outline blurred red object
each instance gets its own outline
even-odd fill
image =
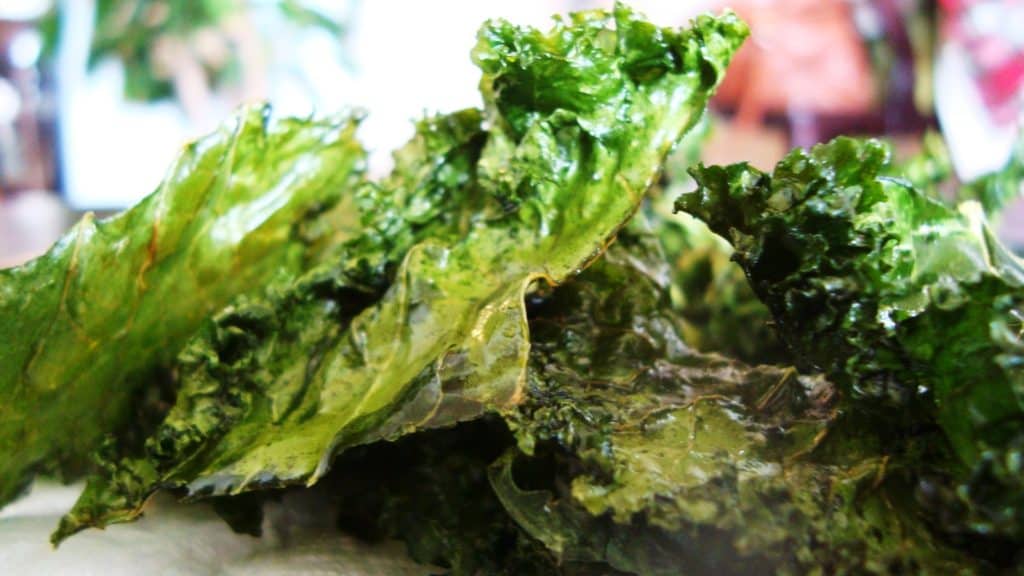
[[[969,56],[973,69],[973,75],[983,101],[993,120],[1000,124],[1013,122],[1017,119],[1021,105],[1020,99],[1024,90],[1024,0],[940,0],[943,16],[943,41],[959,44]]]
[[[761,124],[768,115],[812,115],[857,116],[869,113],[875,106],[876,93],[867,51],[854,23],[848,3],[842,0],[742,0],[728,3],[751,26],[751,38],[737,55],[718,93],[716,102],[736,111],[736,120],[745,125]]]

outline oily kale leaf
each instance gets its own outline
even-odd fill
[[[682,193],[693,189],[696,184],[686,170],[698,162],[702,146],[713,127],[710,115],[706,113],[700,124],[680,141],[667,159],[662,179],[649,193],[642,210],[649,227],[669,262],[671,305],[685,320],[683,327],[686,343],[700,351],[719,353],[751,363],[789,363],[788,354],[771,327],[771,314],[752,291],[741,268],[731,260],[732,247],[698,219],[688,216],[679,217],[673,214],[673,200]]]
[[[420,431],[397,439],[354,447],[342,453],[317,488],[338,512],[338,526],[367,540],[402,538],[415,559],[449,569],[452,574],[644,574],[801,573],[820,568],[833,573],[969,573],[985,568],[935,537],[910,494],[909,467],[926,455],[885,449],[885,435],[869,429],[855,439],[833,435],[838,419],[833,386],[820,377],[802,377],[790,368],[751,366],[690,350],[682,341],[681,319],[668,307],[667,264],[656,239],[634,220],[597,264],[556,288],[543,288],[528,296],[531,348],[524,402],[508,410],[447,429]]]
[[[361,197],[371,209],[366,234],[336,250],[335,270],[317,269],[283,292],[227,309],[188,346],[178,367],[181,386],[176,405],[139,455],[108,465],[107,474],[93,481],[55,535],[57,540],[85,527],[136,517],[145,498],[159,488],[182,488],[190,498],[237,493],[271,486],[313,484],[327,472],[334,457],[345,448],[480,417],[486,411],[505,409],[523,400],[529,345],[524,295],[539,279],[558,284],[597,258],[638,206],[672,144],[696,122],[747,28],[733,15],[699,17],[689,30],[660,29],[619,5],[612,13],[596,11],[573,14],[546,33],[497,21],[484,25],[473,57],[483,71],[484,113],[466,113],[422,124],[417,140],[398,161],[396,174],[379,186],[369,185]],[[348,261],[361,270],[388,269],[393,258],[398,266],[382,281],[351,282]],[[348,286],[386,286],[379,298],[352,295]],[[364,243],[375,244],[382,229],[389,243],[368,260],[361,251]],[[431,147],[434,132],[453,125],[460,128],[439,139],[454,146]],[[319,275],[336,278],[323,295]],[[390,201],[399,208],[376,213]]]
[[[666,305],[667,293],[647,267],[635,265],[646,250],[624,235],[600,263],[530,306],[532,345],[527,401],[506,416],[518,445],[491,467],[492,484],[508,512],[527,533],[541,541],[563,561],[603,562],[626,572],[644,574],[800,573],[821,569],[830,573],[971,573],[975,562],[934,536],[913,501],[911,468],[921,455],[888,451],[869,429],[855,443],[831,438],[837,418],[834,387],[822,378],[799,376],[794,369],[745,365],[718,356],[694,352],[682,343],[680,322]],[[548,470],[547,482],[537,481],[537,468]],[[655,253],[646,262],[665,261]]]
[[[742,269],[731,259],[732,247],[699,220],[690,216],[671,217],[671,205],[664,190],[661,195],[651,196],[645,214],[669,264],[671,300],[669,305],[683,317],[686,343],[701,351],[719,353],[751,363],[788,363],[789,355],[777,337],[771,324],[771,314],[750,288]]]
[[[144,458],[119,461],[136,453],[114,450],[101,456],[111,485],[91,484],[76,510],[78,514],[95,514],[99,506],[107,506],[108,521],[132,519],[154,485],[162,468],[176,466],[208,439],[226,434],[252,407],[253,394],[259,392],[274,423],[297,409],[312,375],[323,366],[325,357],[336,348],[355,317],[382,297],[404,254],[420,235],[456,234],[465,223],[465,207],[478,205],[477,188],[462,169],[470,165],[480,154],[480,114],[473,109],[421,122],[416,138],[395,154],[396,166],[391,176],[381,183],[365,183],[356,190],[349,208],[356,232],[332,250],[332,258],[295,281],[273,287],[264,295],[238,300],[217,314],[186,347],[176,367],[180,389],[177,405],[147,443]],[[96,496],[90,491],[99,486],[105,491]]]
[[[1021,326],[1021,304],[1024,300],[1024,267],[991,233],[979,204],[972,202],[951,209],[901,180],[886,175],[889,151],[882,143],[841,138],[809,150],[795,150],[769,175],[743,164],[724,167],[698,167],[692,171],[700,186],[697,192],[680,197],[676,206],[706,221],[713,230],[729,239],[756,293],[770,308],[782,339],[789,344],[802,368],[826,372],[843,390],[848,411],[887,413],[902,419],[906,429],[937,423],[963,466],[949,465],[945,475],[961,484],[948,492],[960,508],[960,528],[948,517],[949,530],[1018,542],[1024,535],[1024,472],[1019,464],[1024,427]],[[935,491],[923,483],[923,493]]]
[[[351,117],[321,120],[271,120],[269,107],[246,109],[212,135],[187,145],[156,191],[131,210],[107,220],[97,221],[89,214],[43,257],[16,268],[0,271],[0,425],[0,506],[15,497],[38,469],[72,474],[81,470],[103,437],[133,424],[135,394],[156,381],[155,368],[170,363],[201,323],[235,296],[268,283],[278,276],[296,274],[318,259],[336,237],[317,223],[359,176],[365,154],[353,136],[358,122]]]

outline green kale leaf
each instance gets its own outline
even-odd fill
[[[916,188],[929,195],[950,204],[975,200],[981,204],[992,228],[997,228],[1000,215],[1009,203],[1024,194],[1024,132],[1019,136],[1005,165],[1000,169],[958,186],[951,157],[942,137],[938,132],[927,131],[922,138],[922,151],[903,161],[889,164],[884,169],[885,174],[907,180]]]
[[[664,174],[658,185],[652,188],[642,208],[650,232],[656,237],[669,264],[671,305],[685,320],[683,327],[686,344],[700,351],[720,353],[749,363],[789,363],[788,353],[776,336],[771,324],[771,314],[750,288],[742,269],[731,260],[732,248],[727,241],[710,231],[704,222],[690,216],[679,217],[673,214],[673,199],[697,186],[686,170],[698,162],[703,144],[713,129],[710,113],[705,115],[701,122],[682,139],[666,160]]]
[[[473,57],[483,71],[484,113],[465,112],[421,124],[416,140],[399,156],[395,175],[378,185],[369,185],[356,196],[369,207],[361,219],[366,232],[337,248],[333,264],[314,270],[283,291],[229,306],[188,345],[178,365],[180,388],[175,406],[139,454],[107,464],[106,474],[94,480],[54,536],[57,540],[88,526],[99,526],[136,517],[145,498],[157,489],[181,489],[191,498],[239,493],[267,487],[312,484],[327,473],[335,456],[347,448],[458,422],[515,406],[523,399],[530,345],[524,297],[538,281],[559,284],[598,258],[639,205],[673,143],[697,121],[747,28],[733,15],[698,18],[690,30],[660,29],[620,5],[611,13],[596,11],[573,14],[547,33],[498,21],[484,25]],[[365,258],[365,244],[379,245]]]
[[[682,341],[682,321],[668,305],[668,265],[655,237],[634,219],[599,262],[557,287],[542,287],[527,297],[531,342],[524,402],[505,411],[450,428],[418,431],[398,439],[353,447],[341,453],[316,488],[337,512],[339,527],[368,540],[402,539],[414,559],[449,569],[451,574],[689,574],[836,573],[974,573],[986,567],[936,537],[912,496],[913,469],[930,454],[891,451],[886,445],[889,431],[868,429],[854,438],[837,434],[836,390],[824,378],[799,376],[791,367],[751,366],[690,350]]]
[[[671,289],[671,305],[684,319],[684,333],[687,344],[703,352],[715,352],[750,363],[789,363],[789,355],[774,331],[770,312],[752,291],[742,269],[732,259],[733,248],[719,236],[710,231],[703,222],[687,215],[672,218],[658,197],[654,197],[648,220],[670,265]]]
[[[746,365],[718,356],[694,352],[682,343],[680,321],[666,304],[667,291],[650,271],[664,257],[650,252],[625,233],[602,261],[530,306],[532,345],[527,400],[506,417],[518,443],[490,469],[493,487],[510,514],[527,533],[543,542],[563,562],[604,562],[619,570],[640,574],[739,574],[828,572],[833,573],[972,573],[974,562],[933,535],[909,495],[913,485],[908,469],[920,456],[887,451],[868,429],[856,443],[831,438],[838,417],[835,388],[823,378],[800,376],[791,368]]]
[[[0,270],[0,438],[0,506],[15,497],[38,469],[72,475],[82,470],[104,437],[133,425],[135,396],[158,380],[155,370],[170,363],[203,321],[237,296],[282,276],[294,275],[317,260],[335,238],[317,223],[359,176],[365,154],[353,136],[358,122],[351,116],[317,121],[294,119],[272,121],[266,107],[246,109],[212,135],[187,145],[156,191],[134,208],[109,220],[97,221],[89,214],[45,255],[18,268]]]
[[[768,175],[744,164],[693,169],[700,189],[679,199],[677,207],[706,221],[711,229],[730,240],[755,292],[770,308],[781,338],[790,346],[802,369],[827,373],[842,389],[847,411],[884,414],[900,420],[907,431],[937,423],[961,464],[946,466],[944,475],[962,484],[948,492],[964,506],[962,527],[949,530],[1018,541],[1024,537],[1024,472],[1019,464],[1024,435],[1021,322],[1024,297],[1024,266],[992,235],[979,203],[969,202],[952,209],[900,179],[888,176],[889,150],[879,142],[840,138],[809,150],[795,150]],[[934,493],[934,487],[922,481],[921,493]]]

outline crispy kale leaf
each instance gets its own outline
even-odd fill
[[[672,144],[695,123],[747,29],[732,15],[699,18],[688,30],[660,29],[618,5],[613,14],[601,11],[574,14],[547,33],[498,21],[484,25],[473,57],[482,69],[483,116],[464,113],[421,125],[419,139],[428,143],[443,126],[460,127],[439,139],[451,146],[411,145],[391,180],[367,189],[363,198],[374,212],[363,226],[399,239],[377,263],[362,257],[363,236],[337,250],[337,270],[316,269],[283,292],[227,309],[190,344],[181,358],[179,400],[139,456],[109,465],[106,476],[93,481],[54,537],[59,539],[79,529],[133,518],[147,495],[160,488],[183,488],[190,497],[231,494],[272,486],[313,483],[327,472],[335,455],[349,447],[480,417],[485,411],[505,409],[522,401],[529,347],[524,295],[539,279],[558,284],[596,259],[638,206]],[[392,257],[400,262],[384,281],[352,281],[346,262],[358,262],[357,269],[387,269]],[[387,285],[377,300],[371,290],[353,294],[351,287]],[[399,208],[379,211],[392,200]]]
[[[692,171],[701,188],[680,198],[677,207],[705,220],[713,230],[729,239],[756,293],[772,311],[781,337],[790,345],[802,368],[827,372],[845,392],[847,410],[895,414],[910,430],[936,421],[971,476],[951,465],[946,474],[964,484],[950,492],[963,501],[963,527],[952,530],[1019,541],[1024,535],[1024,473],[1019,463],[1024,437],[1021,322],[1024,293],[1024,267],[992,234],[977,202],[951,209],[899,179],[886,176],[889,150],[879,142],[842,139],[791,154],[769,175],[743,164],[726,167],[699,167]]]
[[[686,216],[673,218],[658,208],[653,208],[649,217],[650,226],[656,235],[670,265],[671,289],[671,306],[685,318],[684,331],[686,342],[700,351],[720,353],[750,363],[787,363],[790,357],[771,326],[771,314],[750,288],[743,271],[732,259],[732,247],[697,218]],[[657,205],[662,199],[655,197],[651,202]]]
[[[936,539],[912,498],[907,464],[921,460],[925,454],[883,452],[885,435],[869,429],[853,440],[832,433],[838,417],[833,387],[822,378],[800,377],[794,370],[767,366],[752,367],[688,349],[681,340],[681,320],[667,305],[667,265],[655,237],[632,224],[598,263],[555,289],[541,289],[528,297],[531,346],[525,402],[504,412],[446,429],[415,432],[392,442],[378,442],[345,450],[318,486],[339,512],[339,527],[367,539],[402,538],[415,559],[450,569],[452,574],[722,574],[801,573],[821,569],[831,573],[969,573],[985,568]]]
[[[356,121],[347,117],[318,121],[291,119],[271,122],[268,107],[247,109],[212,135],[187,145],[159,188],[136,207],[107,221],[96,221],[89,214],[43,257],[21,267],[0,271],[0,417],[0,506],[16,496],[37,469],[75,474],[104,437],[130,424],[136,392],[154,382],[154,368],[168,364],[205,319],[238,295],[283,275],[298,273],[318,257],[334,237],[315,224],[321,213],[333,206],[358,175],[365,155],[354,137]]]
[[[698,162],[702,145],[713,128],[710,115],[706,113],[700,124],[680,141],[667,159],[662,180],[649,193],[642,210],[647,226],[657,239],[669,263],[671,305],[685,320],[683,327],[686,343],[700,351],[719,353],[751,363],[789,363],[788,354],[771,327],[771,314],[752,291],[741,268],[731,260],[732,247],[697,218],[688,216],[680,217],[673,214],[674,199],[697,186],[686,170]]]
[[[532,344],[528,399],[507,417],[518,444],[491,468],[492,484],[509,513],[529,534],[545,543],[563,561],[606,562],[618,570],[642,574],[804,573],[820,569],[830,573],[969,573],[974,563],[933,536],[911,500],[906,464],[915,462],[916,454],[887,455],[869,440],[870,429],[855,443],[829,437],[836,418],[833,386],[820,377],[800,377],[794,370],[767,366],[750,367],[718,356],[696,353],[682,344],[679,321],[666,305],[666,291],[649,271],[662,256],[642,257],[647,250],[625,235],[600,263],[530,306]],[[537,481],[537,467],[548,470],[547,482]],[[844,442],[840,450],[830,444]]]

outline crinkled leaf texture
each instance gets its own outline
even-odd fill
[[[344,450],[315,489],[338,511],[338,526],[370,540],[401,538],[414,559],[447,568],[451,574],[721,574],[806,573],[821,569],[842,574],[910,572],[931,574],[976,573],[985,568],[933,536],[909,491],[912,465],[922,459],[919,455],[895,453],[886,446],[890,436],[870,428],[854,436],[837,435],[834,388],[821,377],[800,377],[793,369],[747,365],[688,350],[681,338],[681,320],[667,304],[669,268],[658,242],[638,216],[623,230],[600,262],[555,288],[541,287],[527,298],[531,345],[524,402],[503,412],[448,428],[423,431]]]
[[[527,401],[506,415],[518,444],[491,467],[491,484],[510,515],[525,531],[551,549],[562,562],[604,562],[619,570],[641,574],[737,574],[804,573],[822,569],[830,573],[973,573],[974,562],[933,536],[910,498],[905,461],[871,442],[872,430],[834,450],[831,430],[836,421],[835,388],[821,377],[800,376],[791,368],[751,366],[689,349],[682,342],[680,321],[666,304],[667,288],[658,281],[665,262],[642,236],[623,235],[602,261],[530,306],[532,345]]]
[[[38,468],[65,473],[77,472],[106,435],[133,424],[135,393],[153,383],[153,368],[170,363],[204,320],[237,296],[282,275],[296,274],[317,258],[330,239],[315,223],[323,212],[334,205],[360,172],[365,154],[354,137],[357,122],[353,117],[319,120],[271,120],[269,107],[245,109],[213,134],[187,145],[156,191],[131,210],[102,222],[88,215],[43,257],[19,267],[0,271],[0,467],[0,506],[15,496]]]
[[[79,529],[134,518],[147,495],[160,488],[183,488],[190,497],[238,493],[263,487],[312,483],[326,473],[335,455],[346,448],[423,429],[444,426],[516,405],[523,399],[529,347],[524,295],[537,280],[559,283],[597,258],[638,206],[672,144],[697,121],[747,28],[733,15],[698,18],[690,30],[656,28],[620,5],[615,10],[575,13],[546,33],[496,20],[483,26],[473,57],[483,71],[484,113],[467,112],[423,123],[415,140],[397,158],[398,168],[391,178],[363,190],[366,233],[340,248],[335,265],[313,271],[282,293],[241,303],[224,311],[185,351],[180,368],[181,389],[175,407],[147,443],[144,455],[110,465],[106,476],[93,481],[54,537],[59,539]],[[386,230],[399,241],[380,248],[376,230]],[[398,263],[382,282],[371,271],[388,270],[391,259]],[[375,215],[377,205],[394,207]]]
[[[1024,438],[1024,386],[1020,330],[1024,297],[1024,266],[996,239],[986,223],[980,205],[972,201],[951,209],[899,179],[886,176],[890,153],[882,143],[841,138],[812,149],[792,151],[769,175],[743,164],[724,167],[699,167],[692,171],[701,188],[679,199],[678,207],[706,221],[713,230],[729,239],[756,293],[771,309],[781,337],[789,344],[804,368],[825,371],[844,389],[850,410],[871,412],[894,408],[909,430],[937,422],[960,460],[975,473],[957,493],[968,506],[966,531],[1019,541],[1024,535],[1024,471],[1020,464]],[[945,472],[965,480],[966,475],[952,467]]]
[[[667,159],[662,181],[649,194],[643,212],[669,263],[671,304],[685,320],[684,333],[687,344],[701,351],[718,353],[750,363],[790,363],[789,355],[771,327],[771,314],[750,288],[743,271],[731,258],[733,250],[727,241],[708,229],[705,223],[691,216],[673,215],[674,199],[697,186],[686,170],[698,162],[702,146],[711,131],[711,116],[709,112],[698,126],[687,135]]]
[[[654,197],[648,213],[652,227],[670,264],[672,306],[683,316],[686,342],[698,350],[718,353],[750,363],[789,363],[789,355],[775,334],[768,309],[753,292],[742,269],[731,258],[733,249],[726,241],[709,230],[703,222],[687,215],[671,216],[671,202],[663,203],[662,198]]]

